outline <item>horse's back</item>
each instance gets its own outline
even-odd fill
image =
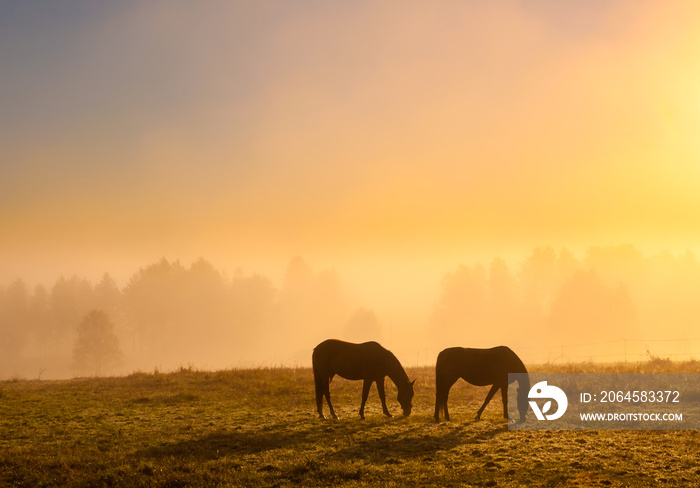
[[[348,353],[356,355],[359,354],[375,354],[380,355],[388,351],[385,348],[375,341],[371,341],[362,343],[353,343],[336,339],[327,339],[316,346],[313,351],[312,358],[317,357],[319,358],[326,355],[344,354]]]
[[[455,347],[444,349],[438,356],[436,367],[436,374],[461,377],[470,383],[481,386],[492,384],[506,380],[508,373],[520,373],[527,372],[523,363],[517,355],[507,346],[498,346],[486,349]]]
[[[347,344],[347,342],[336,339],[327,339],[318,344],[314,349],[314,352],[320,351],[319,352],[338,347],[340,347],[340,344]]]
[[[386,359],[391,353],[378,343],[374,341],[359,343],[353,343],[335,339],[328,339],[317,345],[312,354],[312,362],[315,371],[323,371],[331,376],[337,374],[347,379],[361,379],[371,376],[377,376],[384,368]]]
[[[343,354],[353,344],[347,342],[335,339],[328,339],[318,344],[314,349],[312,355],[312,363],[315,368],[321,368],[327,365],[335,357],[339,354]]]

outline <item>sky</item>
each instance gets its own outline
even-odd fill
[[[333,267],[360,289],[421,293],[411,282],[438,278],[462,263],[496,256],[521,257],[542,244],[581,250],[591,245],[633,244],[643,250],[700,251],[700,6],[697,2],[532,0],[524,1],[230,1],[0,2],[0,282],[21,277],[49,282],[61,274],[97,277],[109,270],[123,285],[132,272],[163,257],[190,262],[202,256],[219,267],[281,275],[292,256],[300,255],[315,268]]]

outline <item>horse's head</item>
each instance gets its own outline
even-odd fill
[[[398,389],[398,394],[397,399],[401,406],[403,411],[404,416],[410,415],[412,408],[412,399],[414,395],[414,387],[415,380],[409,381],[404,385]]]

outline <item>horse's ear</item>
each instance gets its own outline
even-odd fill
[[[416,381],[416,379],[415,379],[410,383],[412,387],[413,387]]]

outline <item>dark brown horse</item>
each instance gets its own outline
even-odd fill
[[[509,419],[507,409],[508,373],[524,373],[518,380],[518,393],[517,401],[520,418],[518,422],[523,422],[526,417],[528,406],[528,395],[530,386],[526,368],[518,356],[509,348],[505,346],[499,346],[494,348],[480,349],[455,347],[445,349],[439,353],[436,365],[436,389],[435,420],[439,421],[440,409],[444,410],[445,420],[450,420],[447,403],[450,388],[460,377],[471,384],[479,386],[493,385],[487,395],[483,404],[477,413],[476,420],[480,420],[481,415],[487,405],[500,388],[502,395],[504,418]]]
[[[332,339],[319,343],[313,351],[312,358],[315,386],[317,409],[320,419],[325,418],[322,411],[324,395],[327,401],[331,415],[334,419],[338,418],[331,403],[329,385],[335,374],[350,380],[363,380],[362,400],[359,412],[360,418],[364,420],[364,409],[372,382],[376,382],[384,414],[391,417],[386,404],[384,385],[385,377],[388,376],[398,388],[398,400],[406,417],[410,414],[412,407],[412,399],[414,395],[413,385],[415,381],[411,382],[397,358],[389,351],[376,342],[367,342],[358,344]]]

